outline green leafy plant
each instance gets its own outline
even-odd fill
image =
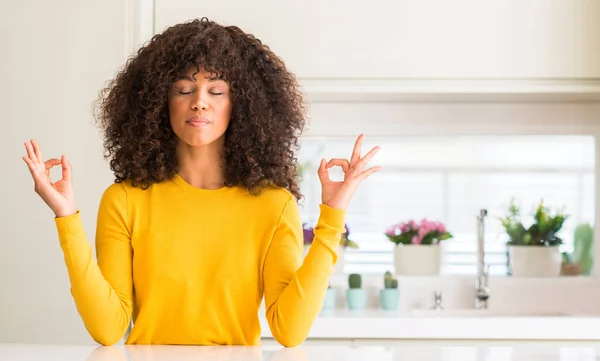
[[[360,289],[362,286],[362,278],[360,274],[350,274],[349,277],[349,288],[352,289]]]
[[[312,164],[308,161],[307,161],[303,163],[296,163],[296,175],[298,180],[302,181],[304,173]]]
[[[387,289],[397,289],[398,287],[398,282],[396,278],[394,277],[390,271],[386,271],[384,275],[384,288]]]
[[[345,227],[345,232],[341,235],[340,244],[343,248],[350,248],[357,249],[359,248],[358,244],[353,241],[349,239],[350,231],[348,224],[346,222]]]
[[[554,215],[549,208],[544,206],[543,200],[540,201],[533,216],[533,222],[529,227],[525,227],[522,222],[520,209],[515,203],[513,198],[509,204],[508,215],[500,220],[509,238],[507,245],[513,245],[536,246],[557,246],[562,244],[562,239],[557,236],[557,234],[563,226],[568,217],[563,210],[555,210]]]

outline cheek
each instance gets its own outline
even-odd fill
[[[224,101],[219,107],[219,115],[221,118],[227,120],[228,122],[231,115],[231,113],[232,107],[230,102],[228,101]]]
[[[171,116],[175,116],[178,114],[182,113],[185,109],[185,107],[181,99],[173,98],[171,99],[170,99],[168,103],[169,109],[169,113]]]

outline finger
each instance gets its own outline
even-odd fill
[[[361,152],[361,148],[364,137],[364,134],[360,134],[355,143],[355,144],[351,158],[351,161],[350,161],[352,165],[356,164],[360,159]]]
[[[31,174],[34,179],[38,176],[36,174],[36,170],[35,166],[29,157],[25,156],[22,157],[22,158],[25,162],[26,163]]]
[[[56,166],[61,164],[61,160],[57,158],[54,158],[50,159],[45,162],[44,161],[45,169],[47,170],[51,169],[54,166]]]
[[[325,182],[330,180],[328,170],[326,166],[326,162],[324,158],[322,158],[318,169],[318,175],[321,182]]]
[[[373,148],[360,160],[360,163],[362,167],[366,167],[366,166],[371,160],[381,149],[381,147],[379,146],[377,146]]]
[[[38,144],[36,140],[32,138],[31,143],[33,146],[34,151],[37,158],[40,162],[43,162],[43,157]]]
[[[47,160],[44,164],[45,170],[44,168],[44,173],[49,179],[50,177],[50,171],[53,166],[56,166],[61,164],[61,160],[56,158],[54,158]]]
[[[71,181],[72,177],[72,170],[71,165],[67,158],[66,159],[66,155],[62,155],[62,179],[66,181]]]
[[[382,167],[380,166],[374,166],[376,167],[372,167],[360,173],[357,178],[361,181],[362,181],[371,175],[382,170]]]
[[[38,162],[38,160],[35,154],[35,152],[31,143],[28,141],[29,142],[25,142],[25,147],[27,151],[27,155],[33,164],[39,163]]]
[[[335,165],[335,166],[339,166],[342,167],[343,171],[346,172],[349,170],[350,166],[350,164],[348,160],[347,159],[339,158],[333,158],[327,163],[326,167],[329,168],[330,168]]]

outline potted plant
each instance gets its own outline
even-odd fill
[[[341,235],[339,244],[338,249],[338,258],[336,263],[334,267],[334,272],[339,274],[343,272],[345,264],[345,252],[346,248],[350,248],[357,249],[358,245],[353,241],[349,239],[350,230],[347,224],[345,224],[345,232]],[[308,225],[308,223],[303,223],[304,252],[305,257],[312,244],[314,237],[314,228]]]
[[[360,310],[366,308],[366,291],[362,287],[362,278],[360,274],[350,274],[348,280],[349,284],[349,288],[346,295],[348,308],[352,310]]]
[[[325,299],[323,305],[323,309],[326,310],[330,310],[335,308],[336,298],[336,289],[331,286],[331,284],[329,284],[326,292]]]
[[[562,262],[562,256],[559,250],[562,240],[557,235],[568,216],[561,210],[556,210],[553,215],[548,207],[543,206],[543,200],[539,203],[533,216],[533,223],[526,228],[521,220],[520,208],[516,206],[514,199],[510,203],[507,216],[499,219],[508,237],[507,243],[509,256],[509,263],[512,275],[518,277],[555,277],[560,275]]]
[[[345,252],[347,248],[358,249],[358,245],[353,241],[349,239],[350,230],[347,224],[345,224],[345,232],[341,235],[340,242],[338,249],[338,260],[335,265],[334,272],[339,274],[343,273],[345,265]]]
[[[454,237],[446,230],[446,226],[442,222],[438,222],[422,219],[419,223],[412,220],[394,225],[386,230],[385,234],[390,241],[395,244],[394,251],[395,275],[416,275],[420,276],[439,275],[441,264],[441,253],[440,246],[441,242]]]
[[[301,181],[303,180],[303,177],[305,170],[312,166],[312,163],[308,161],[307,161],[303,163],[297,163],[296,166],[296,175],[298,180]]]
[[[305,257],[309,250],[314,238],[314,230],[308,223],[304,223],[302,224],[303,230],[303,256]]]
[[[387,271],[384,275],[384,288],[380,290],[380,301],[382,309],[387,310],[398,310],[399,298],[398,282],[396,278],[394,278],[391,272]]]

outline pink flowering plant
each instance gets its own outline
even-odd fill
[[[422,219],[419,223],[413,220],[406,222],[396,224],[387,229],[385,233],[389,240],[397,245],[399,244],[410,245],[435,245],[440,243],[441,241],[449,239],[453,237],[446,229],[445,225],[441,222],[430,221],[426,219]]]

